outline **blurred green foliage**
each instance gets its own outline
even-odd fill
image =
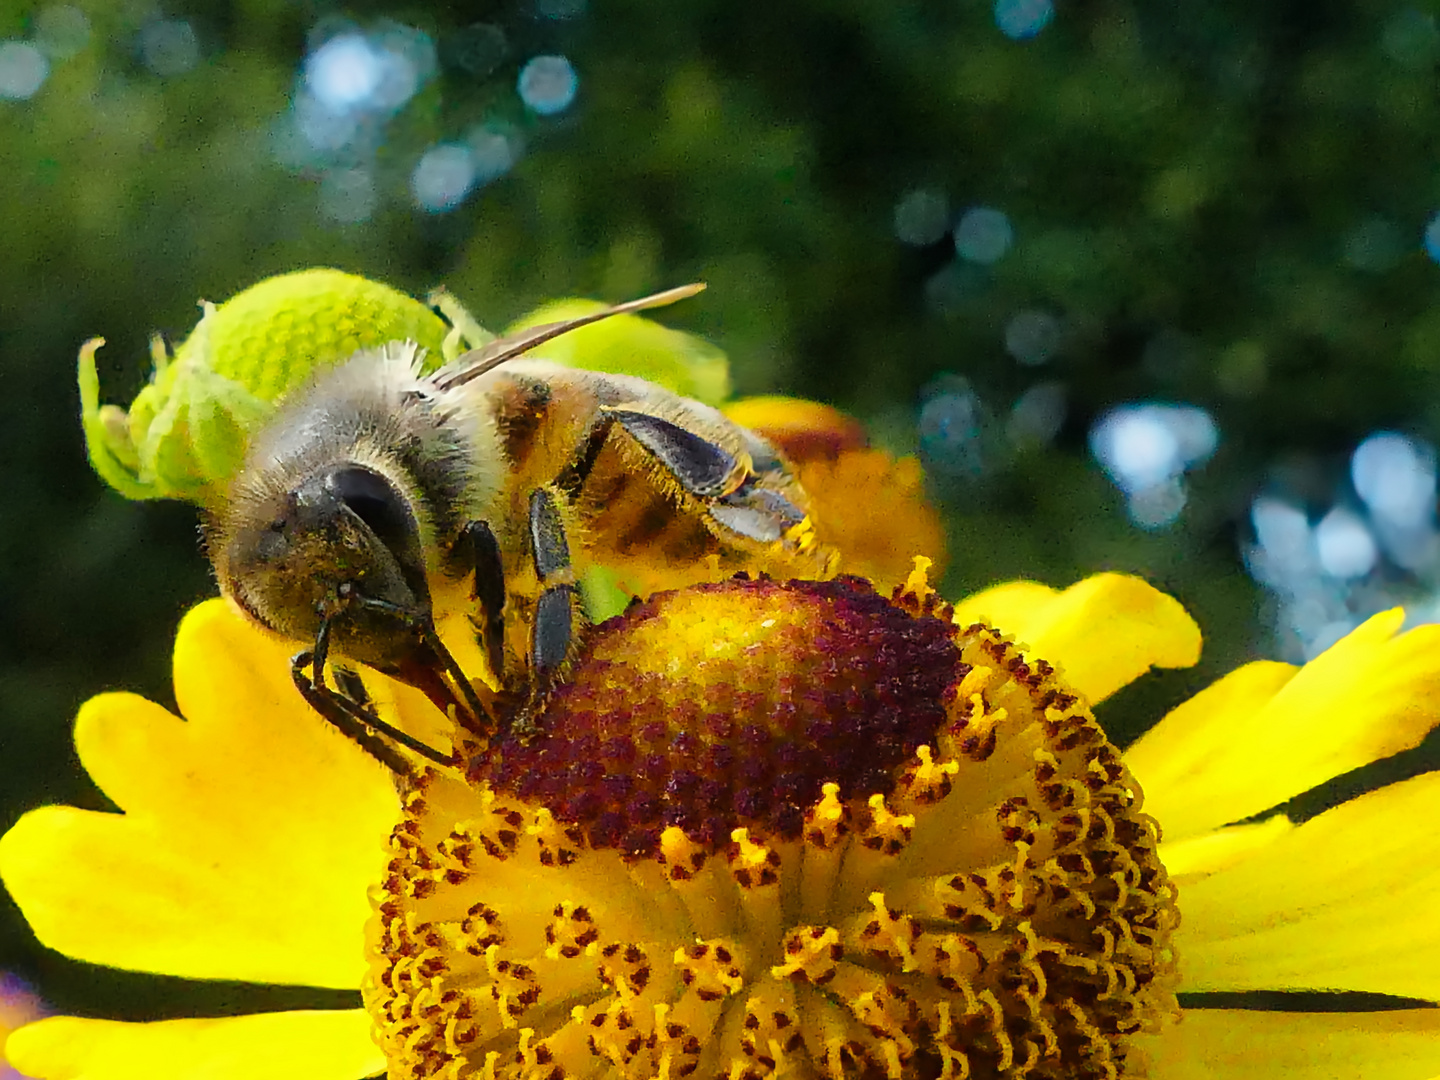
[[[1439,267],[1422,252],[1421,236],[1440,199],[1434,172],[1440,39],[1430,7],[1376,1],[1196,4],[1074,0],[1032,41],[1006,39],[981,0],[703,0],[685,5],[619,0],[563,5],[172,1],[164,6],[79,0],[90,34],[28,100],[0,100],[0,456],[7,485],[0,536],[0,827],[41,801],[105,805],[73,761],[68,724],[80,700],[122,686],[168,700],[168,642],[183,609],[212,590],[188,505],[125,503],[89,472],[78,426],[73,364],[81,341],[103,333],[100,376],[106,400],[129,402],[147,374],[149,332],[180,341],[198,319],[197,299],[221,300],[269,274],[331,264],[421,295],[442,282],[490,327],[559,295],[622,299],[694,279],[709,291],[661,317],[723,347],[739,392],[779,390],[832,402],[868,420],[895,449],[913,449],[922,390],[940,374],[960,372],[999,413],[1041,379],[1064,383],[1070,408],[1054,442],[1013,451],[978,477],[936,483],[953,531],[951,593],[1016,574],[1062,584],[1101,567],[1143,572],[1194,610],[1210,640],[1202,666],[1126,692],[1105,717],[1122,736],[1264,642],[1257,595],[1236,554],[1248,502],[1278,460],[1340,456],[1377,426],[1436,434],[1440,315],[1433,303]],[[373,212],[346,224],[322,212],[327,166],[278,159],[306,51],[347,18],[362,30],[387,20],[423,31],[438,45],[439,70],[376,137]],[[1089,424],[1114,403],[1151,398],[1207,407],[1223,433],[1218,455],[1192,478],[1189,507],[1174,527],[1140,531],[1085,449]],[[116,1015],[163,1015],[174,998],[126,975],[97,975],[37,948],[11,909],[0,932],[0,965],[37,978],[59,1006]],[[513,168],[443,214],[417,209],[408,182],[420,154],[485,122],[511,133],[524,150]],[[950,234],[910,246],[895,237],[895,206],[916,189],[940,194],[954,214],[975,203],[1004,209],[1015,229],[1014,249],[990,267],[957,264]],[[575,105],[549,119],[527,114],[514,93],[521,64],[541,53],[564,53],[580,75]],[[1063,317],[1067,334],[1043,370],[1019,366],[1005,350],[1004,327],[1018,308],[1039,308]],[[141,36],[159,17],[189,22],[199,63],[164,76],[142,61]],[[0,38],[35,40],[49,8],[12,0],[0,6]],[[484,66],[464,59],[477,21],[500,30],[507,47]],[[204,1007],[223,1011],[240,991],[217,986]]]

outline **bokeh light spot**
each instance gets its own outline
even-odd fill
[[[1127,500],[1127,510],[1132,521],[1142,529],[1159,529],[1174,523],[1179,517],[1187,502],[1187,493],[1183,481],[1178,477],[1172,477],[1162,482],[1142,489],[1131,494]]]
[[[1124,491],[1133,493],[1164,482],[1203,462],[1213,453],[1218,441],[1218,432],[1209,413],[1197,407],[1154,404],[1119,407],[1102,416],[1091,431],[1090,444],[1097,461]]]
[[[320,188],[320,209],[325,217],[339,224],[357,224],[369,220],[378,205],[378,194],[373,177],[368,169],[356,168],[328,169],[322,178]]]
[[[1050,313],[1040,309],[1025,309],[1013,316],[1006,327],[1004,338],[1006,351],[1022,365],[1035,366],[1043,364],[1052,358],[1062,345],[1064,337],[1064,326],[1060,319]]]
[[[1428,222],[1423,235],[1423,245],[1426,252],[1433,260],[1440,262],[1440,213],[1436,213]]]
[[[481,127],[471,132],[467,139],[476,184],[483,184],[503,175],[513,167],[519,155],[517,140],[488,128]]]
[[[1315,543],[1320,565],[1327,574],[1341,580],[1363,577],[1373,569],[1380,555],[1375,539],[1362,518],[1347,509],[1335,507],[1315,526]]]
[[[927,466],[938,473],[972,479],[982,476],[992,465],[987,447],[991,417],[968,380],[958,375],[948,374],[937,379],[926,389],[927,399],[920,410],[918,425],[921,450]]]
[[[1251,519],[1259,545],[1279,564],[1292,568],[1300,568],[1310,563],[1312,537],[1309,523],[1304,511],[1283,500],[1262,495],[1254,501],[1251,508]]]
[[[1403,67],[1420,71],[1433,63],[1440,50],[1440,30],[1435,15],[1412,7],[1404,7],[1394,13],[1384,25],[1381,40],[1382,49],[1390,59]]]
[[[442,53],[447,63],[477,78],[488,76],[502,63],[509,51],[509,43],[503,30],[498,26],[487,23],[476,23],[461,29],[441,41]]]
[[[930,189],[916,189],[907,193],[896,203],[893,216],[894,233],[901,242],[914,246],[927,246],[941,240],[950,228],[950,214],[948,201],[943,193]]]
[[[302,64],[300,87],[293,100],[293,126],[301,141],[282,133],[277,137],[277,157],[292,168],[349,168],[372,163],[386,136],[385,125],[413,97],[438,68],[434,42],[424,31],[388,22],[370,33],[360,32],[345,20],[331,19],[317,27],[311,38],[320,42]]]
[[[1049,24],[1053,17],[1054,11],[1052,0],[996,0],[994,7],[994,16],[996,24],[1002,33],[1013,40],[1026,40],[1034,37]]]
[[[1183,467],[1178,436],[1155,409],[1141,407],[1116,410],[1106,415],[1096,426],[1091,435],[1092,452],[1122,490],[1132,494],[1170,479]]]
[[[962,312],[967,301],[975,300],[984,294],[991,284],[991,277],[984,267],[957,259],[948,263],[928,278],[924,286],[925,301],[932,310],[943,316],[957,316]]]
[[[1351,477],[1355,489],[1372,514],[1390,524],[1403,527],[1420,525],[1433,519],[1436,496],[1436,461],[1433,449],[1398,433],[1382,432],[1369,437],[1358,446],[1351,459]]]
[[[468,147],[454,144],[441,144],[428,149],[417,164],[411,175],[411,190],[417,205],[429,212],[440,212],[452,209],[461,203],[475,185],[477,176],[472,154]]]
[[[957,223],[954,240],[957,253],[966,260],[984,265],[992,264],[1005,255],[1012,245],[1014,237],[1013,228],[1007,215],[998,209],[979,206],[967,210]]]
[[[548,116],[562,112],[572,104],[578,90],[578,76],[568,59],[562,56],[546,55],[534,57],[523,66],[517,82],[517,92],[526,106],[539,115]]]
[[[1011,443],[1020,447],[1044,446],[1055,438],[1064,422],[1067,411],[1067,393],[1064,384],[1057,382],[1047,382],[1035,385],[1026,390],[1014,404],[1006,426],[1006,435]]]
[[[438,66],[436,47],[432,38],[422,30],[392,23],[371,37],[380,59],[380,81],[371,97],[370,106],[375,109],[393,112],[403,107],[418,91],[423,82],[433,76]]]
[[[309,90],[320,103],[337,112],[363,104],[374,94],[381,82],[383,61],[378,52],[361,33],[345,33],[329,39],[305,60],[304,79]]]
[[[1134,523],[1146,528],[1158,528],[1176,521],[1186,502],[1186,492],[1181,478],[1186,471],[1210,458],[1218,444],[1218,430],[1208,411],[1197,407],[1149,403],[1117,407],[1100,418],[1090,432],[1090,449],[1101,466],[1126,496],[1128,509]]]
[[[348,111],[335,111],[309,94],[298,96],[294,104],[294,118],[296,127],[310,147],[322,151],[337,151],[343,149],[355,138],[360,126],[357,117]]]
[[[184,20],[156,20],[146,24],[139,33],[138,48],[141,61],[154,74],[164,77],[180,75],[194,68],[200,59],[199,41],[192,26]]]
[[[76,7],[68,5],[53,5],[42,9],[34,18],[34,42],[51,60],[63,60],[75,56],[88,44],[91,34],[90,23],[85,13]]]
[[[28,42],[14,40],[0,41],[0,99],[17,100],[28,100],[40,89],[49,73],[49,62],[37,46]]]

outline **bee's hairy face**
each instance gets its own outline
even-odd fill
[[[418,523],[409,499],[382,473],[357,463],[325,466],[286,491],[267,495],[238,495],[211,526],[221,589],[257,622],[299,642],[313,642],[327,619],[334,646],[349,658],[387,670],[402,665],[418,646],[417,630],[430,624],[431,613],[423,547]]]

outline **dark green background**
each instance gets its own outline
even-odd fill
[[[105,334],[101,376],[110,400],[127,402],[145,377],[148,332],[184,337],[200,297],[217,300],[278,271],[333,264],[420,294],[443,281],[492,327],[557,294],[619,299],[698,278],[710,291],[663,317],[725,347],[741,392],[781,390],[832,402],[870,420],[895,449],[913,448],[923,389],[942,373],[960,373],[1000,412],[1037,380],[1063,381],[1071,409],[1054,445],[1008,456],[980,478],[936,485],[952,532],[952,594],[1015,574],[1063,584],[1102,567],[1141,572],[1185,601],[1208,633],[1201,669],[1159,677],[1122,695],[1102,717],[1123,737],[1226,667],[1269,648],[1267,605],[1239,560],[1250,501],[1286,462],[1303,461],[1322,511],[1353,444],[1378,427],[1435,437],[1440,271],[1420,243],[1439,202],[1436,28],[1429,7],[1377,2],[1067,2],[1035,40],[1014,43],[997,31],[990,5],[976,0],[700,0],[684,3],[596,0],[571,19],[544,18],[528,5],[334,5],[257,0],[151,7],[89,1],[90,43],[53,70],[32,100],[0,104],[0,827],[42,801],[105,805],[74,763],[68,727],[78,703],[99,690],[123,686],[168,699],[168,643],[182,611],[214,590],[196,546],[194,511],[180,504],[127,504],[90,474],[79,439],[73,358],[86,336]],[[339,15],[367,30],[384,18],[425,31],[439,44],[441,70],[390,124],[375,166],[381,204],[369,222],[339,226],[318,212],[318,172],[281,167],[271,152],[314,26]],[[1218,455],[1191,478],[1191,504],[1172,528],[1140,531],[1085,447],[1090,423],[1116,402],[1179,401],[1209,408],[1223,433]],[[10,907],[0,923],[0,965],[35,979],[63,1009],[137,1018],[262,1000],[236,988],[156,992],[152,982],[75,966],[37,948]],[[944,193],[955,212],[976,203],[1003,208],[1016,226],[1016,247],[942,311],[927,301],[926,283],[955,257],[949,236],[918,249],[895,239],[894,205],[916,187]],[[490,118],[524,135],[527,149],[514,170],[443,215],[414,209],[406,181],[421,152]],[[526,116],[514,96],[518,68],[537,53],[565,53],[581,77],[575,106],[551,120]],[[1044,369],[1021,368],[1003,349],[1005,321],[1026,306],[1057,312],[1075,329]],[[192,71],[161,78],[137,58],[137,33],[157,16],[190,19],[202,54]],[[511,48],[488,76],[465,71],[450,48],[476,20],[501,27]],[[1344,260],[1345,237],[1377,215],[1395,231],[1396,253],[1366,270]],[[1163,332],[1183,335],[1189,345],[1171,365],[1146,364],[1145,345]],[[0,38],[27,36],[37,7],[0,3]]]

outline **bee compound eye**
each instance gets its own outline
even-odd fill
[[[387,478],[374,470],[358,465],[346,465],[335,469],[326,476],[325,487],[342,501],[387,547],[401,548],[416,530],[416,524],[404,497]]]

